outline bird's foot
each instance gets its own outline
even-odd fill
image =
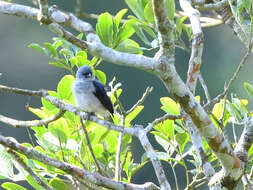
[[[93,112],[88,112],[88,115],[87,120],[90,120],[91,118],[91,116],[95,116],[95,113]]]

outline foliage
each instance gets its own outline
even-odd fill
[[[96,31],[102,43],[107,46],[119,51],[137,54],[143,54],[143,51],[149,51],[159,46],[151,0],[124,0],[134,15],[129,15],[122,25],[122,19],[127,13],[127,9],[120,10],[114,17],[108,13],[102,13],[97,20]],[[45,126],[32,127],[36,140],[37,146],[33,147],[38,151],[53,158],[54,158],[82,168],[84,166],[91,172],[97,171],[96,167],[88,146],[87,140],[81,129],[81,124],[80,119],[70,112],[66,112],[61,118]],[[69,71],[69,74],[64,76],[59,82],[56,91],[48,91],[49,95],[56,97],[67,103],[75,104],[71,88],[72,83],[75,79],[74,74],[74,70],[84,65],[88,65],[92,67],[96,77],[104,84],[108,83],[106,74],[97,68],[103,61],[97,57],[92,57],[85,51],[75,46],[62,38],[54,37],[52,43],[46,42],[42,45],[35,43],[30,44],[29,47],[41,53],[49,58],[49,65],[55,66]],[[178,165],[184,168],[187,181],[186,187],[190,187],[191,180],[194,176],[199,176],[199,179],[203,179],[202,171],[199,165],[197,157],[192,145],[189,133],[183,119],[171,120],[168,119],[156,125],[151,133],[161,148],[157,151],[158,157],[174,169]],[[117,149],[119,132],[108,130],[96,123],[85,121],[85,127],[88,132],[89,139],[96,158],[103,171],[108,177],[113,178],[115,170],[115,157]],[[247,108],[248,100],[232,95],[231,99],[223,99],[214,105],[210,117],[221,132],[226,128],[230,128],[235,125],[239,125],[253,114]],[[0,164],[2,167],[0,171],[0,179],[10,179],[14,181],[25,180],[35,189],[38,190],[44,189],[29,175],[22,168],[7,152],[1,145],[0,148]],[[20,155],[28,166],[49,185],[55,190],[63,190],[68,188],[63,179],[68,176],[65,172],[43,164],[38,161],[28,159],[24,156]],[[119,98],[123,92],[123,88],[120,83],[115,78],[109,83],[110,89],[109,93],[116,112],[113,117],[114,124],[121,125],[123,117],[124,126],[132,128],[134,119],[139,115],[144,108],[144,105],[139,105],[130,113],[125,116],[119,105]],[[121,166],[123,170],[123,176],[122,181],[131,182],[133,177],[149,160],[144,152],[140,163],[135,163],[133,157],[132,153],[129,149],[132,139],[131,135],[123,134],[123,142],[120,154],[120,163],[125,163]],[[188,50],[182,39],[182,35],[186,35],[188,40],[191,41],[191,30],[185,23],[187,16],[176,16],[175,0],[166,0],[166,8],[169,20],[176,28],[174,32],[174,36],[180,48]],[[230,4],[236,19],[247,36],[249,32],[249,25],[248,20],[241,17],[243,9],[250,13],[252,5],[249,0],[241,1],[237,0],[237,6],[231,3]],[[33,113],[42,119],[46,118],[59,112],[59,109],[43,98],[41,100],[42,106],[39,108],[33,108],[29,107],[29,111]],[[166,113],[174,115],[180,115],[181,108],[179,104],[169,97],[160,97],[161,110]],[[214,164],[216,168],[222,167],[217,162],[217,158],[210,150],[205,140],[203,140],[209,161]],[[10,182],[6,182],[1,185],[5,189],[10,190],[17,189],[24,190],[25,188]],[[244,86],[249,95],[253,98],[253,88],[249,83],[245,83]],[[249,155],[253,155],[253,147],[250,148]],[[76,36],[81,40],[83,37],[83,33]],[[25,146],[32,147],[30,143],[24,143]],[[18,171],[18,173],[13,172],[15,167]],[[139,37],[136,41],[131,37]],[[249,162],[253,163],[253,156]]]

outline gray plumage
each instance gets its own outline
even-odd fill
[[[79,108],[90,113],[96,113],[102,116],[107,117],[111,114],[113,113],[113,107],[110,98],[108,97],[104,88],[104,85],[94,78],[91,68],[88,66],[84,66],[80,68],[79,68],[76,74],[76,80],[72,85],[72,92],[73,92],[76,104]]]

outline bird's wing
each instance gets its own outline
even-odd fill
[[[112,114],[114,113],[113,108],[113,107],[112,103],[110,99],[107,95],[103,84],[96,80],[93,80],[93,84],[95,88],[95,92],[92,93],[100,100],[100,101],[105,108]]]

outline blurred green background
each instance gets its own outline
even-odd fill
[[[0,83],[6,85],[10,86],[37,90],[42,88],[44,89],[55,90],[58,82],[66,73],[63,69],[58,68],[48,65],[48,58],[34,50],[27,47],[30,43],[37,43],[52,42],[52,37],[56,36],[45,26],[41,26],[37,21],[11,16],[0,14],[0,71],[3,75],[0,79]],[[203,63],[201,67],[202,74],[207,84],[212,98],[224,90],[224,83],[230,80],[246,49],[227,26],[220,26],[212,28],[204,29],[205,41],[205,46],[203,56]],[[121,99],[124,106],[128,109],[141,97],[147,86],[153,86],[154,89],[145,102],[145,108],[134,123],[146,124],[164,113],[160,109],[160,97],[169,95],[161,82],[154,76],[139,70],[115,65],[104,62],[99,66],[107,75],[107,81],[110,81],[115,75],[118,82],[122,83],[123,92]],[[40,107],[40,99],[33,97],[29,102],[28,98],[29,97],[0,93],[0,113],[13,118],[23,120],[28,120],[35,119],[37,117],[24,108],[28,100],[31,107]],[[105,12],[115,14],[121,9],[126,7],[124,0],[85,0],[83,3],[83,10],[88,13],[94,13],[99,14]],[[231,91],[239,95],[240,98],[247,98],[251,108],[252,102],[243,87],[243,82],[246,81],[253,84],[253,79],[251,71],[253,68],[252,57],[243,69],[239,77],[233,86]],[[19,142],[29,141],[26,129],[15,129],[6,125],[1,122],[0,129],[0,133],[6,136],[11,136],[17,138]],[[181,77],[185,80],[187,74],[189,54],[178,49],[176,51],[176,67]],[[135,176],[133,182],[140,183],[150,180],[157,182],[152,171],[152,164],[147,164],[144,169],[138,172]],[[50,5],[57,4],[60,9],[71,12],[74,10],[76,1],[49,0]],[[135,162],[139,161],[143,151],[138,141],[134,140],[131,148],[134,152]],[[202,97],[201,101],[205,100],[202,89],[198,86],[196,94]],[[28,4],[28,1],[18,1],[12,1],[23,4]],[[174,185],[173,178],[168,177],[170,183]],[[96,20],[89,21],[95,26]],[[172,173],[168,167],[168,176]],[[154,148],[159,149],[159,147],[156,143]],[[181,185],[185,180],[181,179]],[[179,167],[179,174],[182,169]],[[129,10],[127,14],[132,14]],[[230,134],[230,128],[227,133]]]

